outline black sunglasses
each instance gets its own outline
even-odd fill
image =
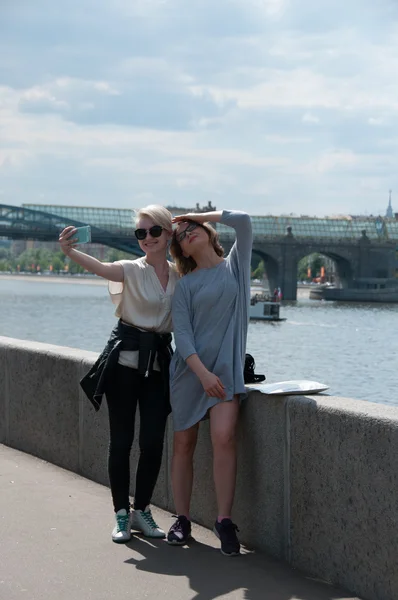
[[[195,230],[200,224],[196,222],[191,222],[186,228],[185,230],[181,232],[176,234],[176,239],[178,243],[181,243],[185,238],[188,232],[191,232]]]
[[[139,228],[134,231],[135,235],[138,240],[142,240],[146,239],[148,233],[150,233],[151,237],[156,238],[160,237],[162,233],[163,229],[162,227],[158,225],[154,225],[149,229]]]

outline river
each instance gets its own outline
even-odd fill
[[[288,320],[278,323],[250,322],[247,349],[256,358],[256,372],[266,374],[268,382],[296,379],[310,379],[330,385],[329,394],[398,405],[398,305],[345,304],[310,301],[302,291],[297,302],[284,304],[280,314]],[[99,281],[87,281],[83,279],[56,281],[40,280],[36,277],[18,278],[0,276],[0,335],[61,345],[99,352],[103,347],[115,322],[113,306],[109,298],[106,285]]]

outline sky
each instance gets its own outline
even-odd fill
[[[398,210],[398,0],[130,0],[69,0],[58,4],[52,0],[2,0],[0,8],[0,204],[36,203],[125,208],[135,208],[153,203],[189,207],[210,202],[218,208],[243,209],[252,214],[336,215],[341,214],[385,214],[391,188],[393,207]]]

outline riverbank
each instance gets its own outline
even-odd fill
[[[71,283],[93,285],[106,285],[108,281],[95,276],[62,275],[41,275],[35,274],[31,275],[25,274],[6,274],[0,273],[0,282],[4,280],[11,281],[20,281],[52,283],[71,284]]]
[[[2,281],[17,281],[47,283],[76,284],[83,284],[100,286],[107,285],[107,281],[95,276],[62,275],[60,275],[14,274],[4,273],[0,273],[0,285]],[[309,299],[310,285],[297,289],[297,299]]]

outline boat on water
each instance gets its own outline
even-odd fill
[[[343,288],[319,286],[319,287],[310,291],[310,299],[317,300],[339,301],[348,302],[364,302],[369,303],[373,302],[390,303],[398,303],[398,281],[394,279],[366,278],[355,280],[350,288]]]
[[[250,313],[250,320],[259,320],[276,322],[285,321],[286,319],[280,317],[280,311],[281,303],[273,298],[264,288],[256,287],[252,287],[251,290]]]

